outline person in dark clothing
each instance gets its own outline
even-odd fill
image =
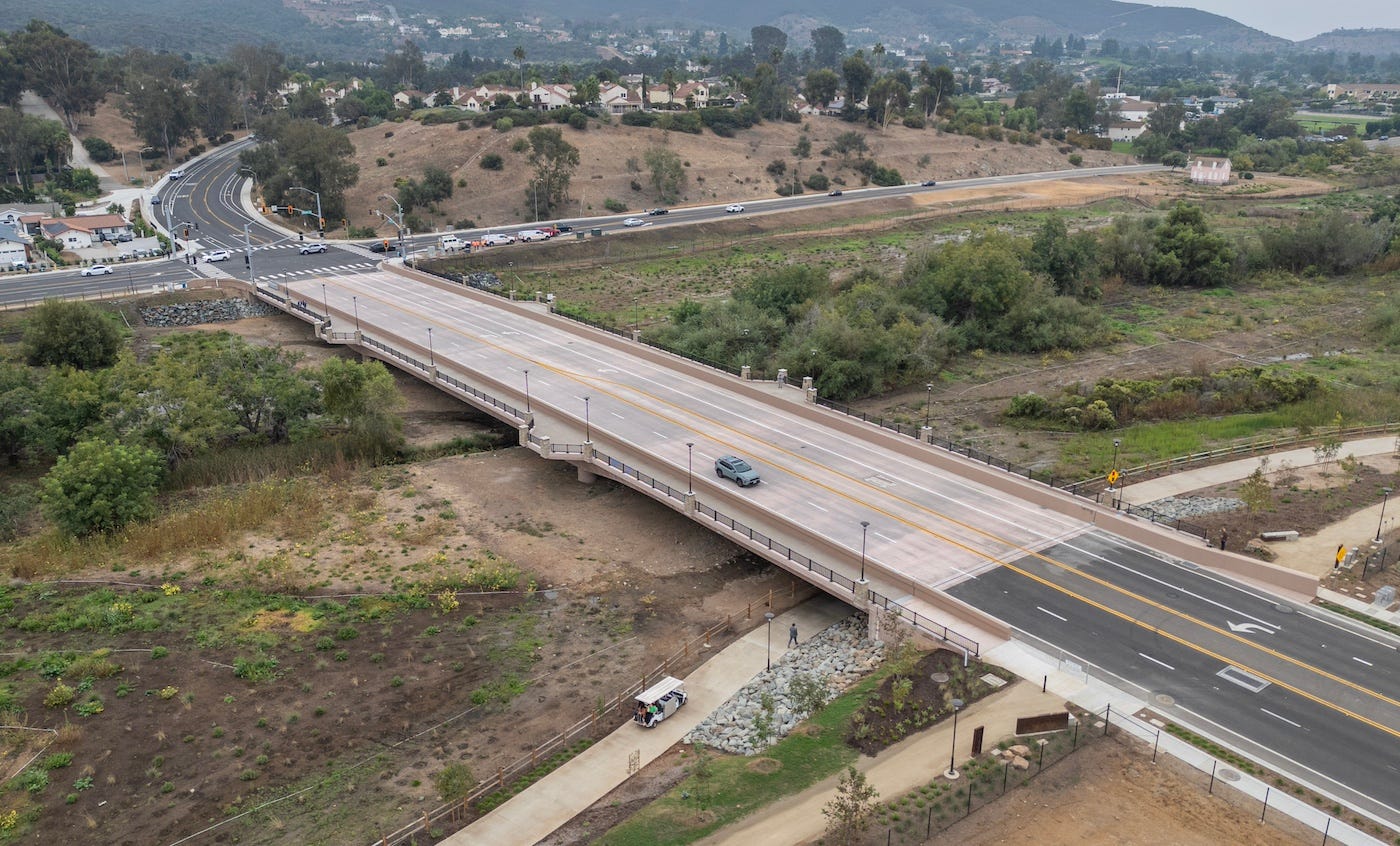
[[[790,625],[788,647],[795,646],[798,644],[798,632],[796,624],[794,622],[791,626]]]
[[[1227,539],[1228,535],[1226,530],[1222,528],[1219,541],[1219,549],[1223,551],[1226,547]]]

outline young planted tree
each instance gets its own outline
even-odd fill
[[[822,810],[828,820],[826,832],[838,845],[849,846],[857,842],[859,835],[867,829],[873,817],[875,800],[879,795],[877,790],[869,784],[864,774],[851,765],[840,779],[836,796]]]

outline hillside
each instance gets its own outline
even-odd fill
[[[1298,43],[1300,47],[1310,51],[1336,51],[1340,53],[1357,53],[1381,56],[1400,53],[1400,29],[1339,29],[1322,34]]]
[[[813,118],[800,125],[766,123],[726,140],[709,133],[694,135],[635,127],[591,124],[588,132],[563,128],[565,139],[580,149],[580,164],[571,182],[570,203],[556,218],[606,214],[603,201],[614,198],[632,211],[661,205],[644,164],[647,149],[667,145],[685,162],[688,179],[678,205],[741,202],[776,196],[776,181],[766,170],[775,159],[785,161],[788,182],[795,166],[803,180],[819,170],[837,187],[859,187],[861,178],[853,167],[856,159],[821,153],[840,134],[856,127],[834,118]],[[370,223],[369,210],[385,206],[378,196],[395,192],[395,178],[418,178],[427,165],[443,166],[456,180],[464,180],[437,215],[422,215],[436,229],[465,218],[483,225],[510,225],[534,219],[525,191],[532,170],[525,153],[511,150],[530,130],[519,127],[503,134],[489,128],[460,131],[452,124],[429,126],[411,122],[379,126],[350,133],[360,170],[360,181],[346,196],[354,224]],[[1030,147],[891,125],[885,132],[867,131],[870,154],[880,165],[897,169],[906,182],[1070,168],[1066,155],[1050,142]],[[1080,151],[1086,165],[1131,163],[1129,157],[1105,152]],[[798,159],[791,151],[805,128],[811,140],[812,158]],[[479,167],[480,155],[490,152],[504,157],[504,167],[498,172]]]

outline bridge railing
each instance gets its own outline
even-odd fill
[[[687,492],[676,489],[665,483],[628,465],[620,460],[595,449],[594,454],[595,458],[624,474],[633,478],[670,498],[684,501]]]
[[[525,414],[515,407],[460,380],[439,370],[437,375],[437,379],[456,388],[461,391],[477,398],[490,405],[503,411],[513,417],[521,420],[525,419]]]
[[[973,657],[979,656],[980,650],[979,642],[963,635],[932,619],[873,590],[867,590],[867,597],[871,604],[878,606],[897,615],[901,619],[914,627],[946,642],[965,649]]]
[[[429,371],[429,365],[405,353],[401,352],[395,348],[369,337],[362,337],[362,344],[382,352],[419,370]]]

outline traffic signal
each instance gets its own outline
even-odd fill
[[[296,214],[298,209],[293,205],[289,205],[287,208],[289,214]]]
[[[325,217],[320,217],[319,220],[319,228],[324,230],[325,226]]]
[[[342,228],[346,228],[348,224],[348,222],[346,218],[342,218],[341,221],[341,226]]]
[[[188,227],[185,227],[183,231],[183,235],[185,239],[188,239],[190,235],[190,231]]]
[[[385,238],[383,241],[383,245],[386,251],[389,249],[390,243],[389,239]]]

